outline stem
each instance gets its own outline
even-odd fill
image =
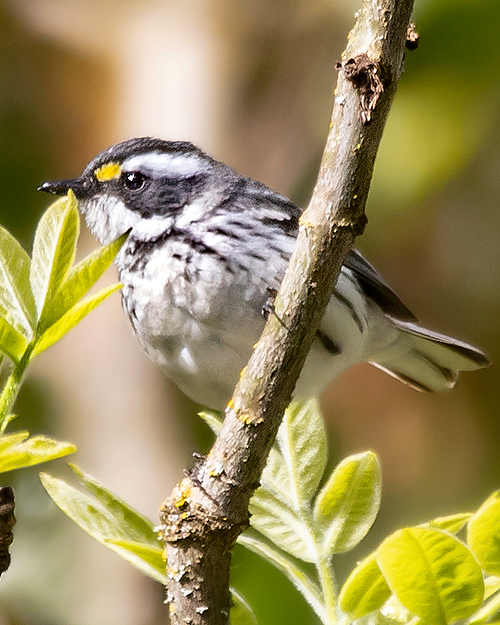
[[[315,524],[311,510],[307,507],[303,507],[301,511],[302,517],[308,527],[310,536],[315,548],[315,563],[322,594],[322,603],[323,613],[320,617],[324,625],[336,625],[338,621],[337,617],[338,613],[337,608],[337,589],[334,569],[333,569],[331,556],[325,556],[321,538],[321,530]]]
[[[16,399],[21,385],[22,378],[30,361],[34,346],[34,340],[27,347],[20,360],[14,366],[0,395],[0,434],[3,434],[8,423],[11,410]]]
[[[336,582],[334,573],[330,558],[320,558],[317,567],[318,575],[323,595],[324,606],[326,613],[326,620],[325,625],[335,625],[337,622],[337,603]]]

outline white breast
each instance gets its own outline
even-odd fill
[[[253,346],[259,337],[265,322],[261,312],[266,296],[260,282],[253,288],[246,272],[240,270],[236,275],[227,271],[216,257],[208,255],[194,256],[187,244],[171,241],[153,253],[143,268],[128,268],[118,261],[121,281],[124,285],[122,294],[124,309],[142,346],[151,359],[190,397],[199,403],[221,407],[231,395],[241,370],[248,360]],[[190,263],[186,265],[185,254],[193,255]]]

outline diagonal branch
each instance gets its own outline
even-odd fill
[[[270,448],[346,256],[367,222],[364,211],[376,155],[389,109],[402,71],[404,47],[414,0],[364,0],[342,58],[330,129],[318,178],[309,207],[303,214],[297,244],[275,302],[275,315],[270,315],[264,331],[227,407],[224,425],[207,458],[199,462],[174,490],[161,509],[167,555],[168,595],[172,624],[223,625],[227,622],[230,603],[229,586],[230,550],[240,532],[248,526],[248,502],[258,484]]]

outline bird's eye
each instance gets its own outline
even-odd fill
[[[136,172],[128,172],[123,175],[123,182],[127,189],[133,191],[137,191],[141,189],[145,186],[147,179],[145,175],[139,172],[135,171]]]

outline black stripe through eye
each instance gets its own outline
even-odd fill
[[[183,178],[176,178],[164,177],[159,179],[155,182],[158,204],[158,212],[163,213],[168,212],[169,210],[181,208],[191,201],[196,194],[201,191],[206,180],[207,176],[203,174],[197,174]]]
[[[122,174],[121,181],[123,198],[128,209],[139,213],[146,219],[156,215],[165,215],[182,208],[191,201],[196,195],[202,191],[207,178],[207,174],[197,174],[184,178],[180,177],[176,178],[167,176],[159,177],[150,177],[137,171]]]

